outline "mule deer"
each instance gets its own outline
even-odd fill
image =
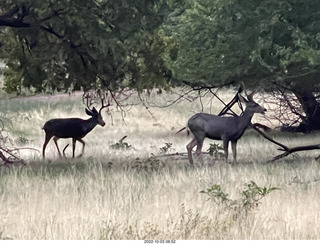
[[[233,154],[234,162],[236,162],[236,145],[238,140],[243,134],[247,127],[251,125],[251,120],[254,113],[263,113],[268,110],[256,103],[253,99],[254,92],[252,92],[246,99],[239,94],[239,99],[246,104],[246,108],[244,112],[241,116],[231,117],[222,117],[214,115],[203,113],[198,113],[190,118],[187,125],[189,129],[192,133],[194,137],[191,142],[187,145],[188,157],[190,164],[193,165],[192,153],[192,149],[197,145],[196,154],[201,157],[201,151],[203,144],[203,142],[206,137],[211,139],[223,141],[223,147],[225,155],[226,162],[228,158],[228,149],[229,141],[231,141],[232,150]]]
[[[75,149],[76,141],[82,142],[82,152],[79,156],[83,156],[85,146],[85,142],[81,139],[84,137],[97,125],[105,126],[105,122],[103,120],[101,113],[102,109],[106,107],[110,106],[110,102],[106,105],[104,105],[104,101],[102,98],[102,106],[98,112],[94,106],[92,109],[88,109],[90,106],[87,103],[88,108],[86,108],[85,111],[91,118],[85,120],[78,118],[62,118],[52,119],[48,121],[44,124],[43,128],[46,134],[45,137],[45,141],[43,145],[43,158],[45,158],[45,150],[48,143],[52,137],[57,148],[60,157],[61,157],[61,153],[59,148],[57,142],[60,138],[72,138],[73,146],[73,159],[75,155]]]

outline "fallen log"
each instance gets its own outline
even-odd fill
[[[300,146],[297,147],[289,148],[286,150],[280,148],[277,150],[285,151],[285,152],[281,154],[274,157],[272,157],[274,158],[270,161],[273,162],[277,160],[287,156],[295,152],[301,151],[314,150],[320,149],[320,144],[316,145]],[[320,155],[314,159],[319,159]]]
[[[268,162],[273,162],[280,159],[285,157],[295,152],[301,151],[314,150],[320,149],[320,144],[315,145],[301,146],[290,148],[276,141],[268,136],[258,128],[261,125],[253,124],[252,127],[254,129],[265,138],[275,144],[281,147],[282,148],[278,148],[279,151],[283,151],[285,152],[281,154],[276,156],[271,160]],[[320,154],[317,158],[316,156],[316,160],[320,158]]]

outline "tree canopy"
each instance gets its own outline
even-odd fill
[[[216,85],[228,84],[233,81],[244,82],[263,85],[270,86],[270,81],[285,85],[309,81],[319,89],[313,78],[319,75],[318,69],[320,62],[319,54],[320,18],[320,2],[309,0],[305,1],[299,0],[290,0],[280,1],[274,0],[260,1],[250,0],[246,1],[240,0],[222,0],[216,1],[204,0],[188,1],[187,8],[177,14],[172,13],[168,24],[164,26],[165,32],[177,41],[178,55],[174,58],[167,58],[167,63],[176,78]]]
[[[55,90],[102,88],[113,90],[122,87],[129,87],[139,89],[158,87],[167,88],[184,80],[191,86],[204,87],[217,87],[243,84],[247,87],[261,87],[268,91],[276,89],[294,93],[305,113],[301,116],[306,131],[320,128],[320,111],[316,93],[320,91],[320,84],[318,80],[320,76],[320,2],[312,0],[184,0],[140,0],[136,1],[114,0],[14,0],[3,0],[0,4],[0,57],[6,61],[5,81],[6,91],[22,93],[23,88],[30,88],[36,92]]]
[[[5,0],[0,2],[0,26],[3,26],[0,35],[0,57],[6,61],[7,67],[5,73],[6,91],[19,93],[25,88],[32,88],[36,93],[48,90],[87,89],[95,87],[102,87],[110,89],[126,86],[142,89],[154,86],[165,86],[170,75],[157,55],[158,47],[154,46],[153,35],[154,30],[161,24],[171,6],[170,2],[159,0],[155,1],[145,0],[134,1],[116,0],[38,0]],[[145,78],[150,75],[153,80]]]
[[[243,82],[248,87],[261,87],[268,91],[280,89],[284,92],[293,92],[303,108],[305,115],[301,116],[304,124],[303,130],[311,130],[319,127],[320,121],[320,111],[315,92],[320,91],[320,42],[320,2],[309,0],[267,0],[263,1],[251,0],[219,0],[215,1],[205,0],[189,0],[184,9],[172,13],[163,27],[164,33],[177,43],[171,51],[174,55],[164,55],[167,67],[171,70],[174,79],[187,80],[189,84],[200,87],[217,87],[235,85]]]

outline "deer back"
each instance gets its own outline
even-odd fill
[[[43,128],[45,132],[60,138],[82,138],[88,133],[98,124],[104,127],[105,123],[101,115],[95,108],[91,110],[86,109],[86,113],[92,118],[85,120],[78,118],[64,118],[52,119],[46,122]]]

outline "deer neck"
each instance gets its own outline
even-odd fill
[[[86,134],[90,132],[97,124],[97,121],[93,118],[89,118],[91,119],[85,120],[85,124],[84,129]]]
[[[247,125],[245,127],[249,126],[250,123],[254,113],[246,109],[243,114],[244,115],[240,116],[241,120],[243,124],[243,125]]]

